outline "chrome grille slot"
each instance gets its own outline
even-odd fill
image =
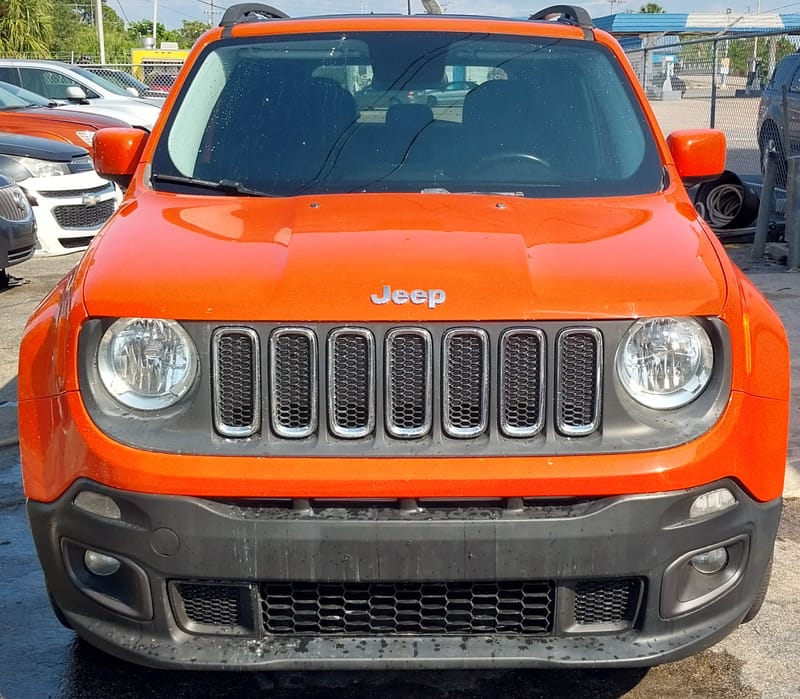
[[[460,328],[447,331],[443,339],[442,380],[443,402],[443,430],[451,437],[463,438],[474,437],[483,433],[486,429],[488,422],[488,392],[489,370],[488,335],[484,330],[477,328]]]
[[[541,330],[524,328],[505,330],[500,341],[500,372],[499,403],[500,426],[503,433],[511,437],[530,437],[541,431],[544,424],[543,400],[544,396],[545,367],[544,358],[545,338]]]
[[[307,438],[317,430],[318,421],[317,337],[309,328],[289,327],[275,330],[270,337],[271,415],[273,431],[278,435],[286,438]]]
[[[337,437],[346,438],[362,438],[372,433],[375,425],[375,364],[374,337],[370,331],[362,328],[339,328],[331,331],[328,337],[328,409],[331,432]]]
[[[558,336],[556,364],[556,424],[559,431],[566,436],[580,436],[588,434],[597,429],[600,419],[600,397],[602,382],[602,336],[596,328],[575,327],[562,330]]]
[[[258,335],[250,328],[220,328],[215,331],[212,339],[214,406],[214,417],[216,432],[227,437],[245,437],[253,434],[260,428],[260,368]]]
[[[400,438],[413,438],[422,436],[430,432],[432,421],[432,343],[430,334],[426,330],[414,328],[399,328],[387,332],[385,361],[386,371],[385,387],[386,395],[386,429],[392,436]]]

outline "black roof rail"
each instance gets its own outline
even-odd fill
[[[241,22],[254,21],[266,19],[286,19],[290,16],[278,9],[266,4],[258,3],[239,3],[231,6],[227,8],[220,22],[219,26],[224,27],[231,27]]]
[[[586,39],[594,39],[593,31],[594,27],[591,17],[587,11],[582,7],[569,5],[554,5],[545,8],[529,16],[528,20],[553,20],[559,22],[581,27],[584,31],[584,35]]]

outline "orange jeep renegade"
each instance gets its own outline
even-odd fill
[[[756,614],[765,596],[781,509],[788,422],[788,350],[784,329],[771,307],[734,265],[692,205],[684,187],[724,170],[725,137],[715,130],[682,131],[665,139],[620,45],[578,8],[556,5],[523,20],[445,15],[290,18],[272,7],[235,5],[196,43],[152,133],[126,129],[101,130],[95,140],[97,169],[127,186],[126,200],[78,264],[32,315],[22,343],[19,372],[20,445],[31,526],[56,614],[85,640],[118,657],[152,666],[219,668],[429,668],[653,665],[704,650]],[[477,85],[447,107],[409,102],[408,94],[466,81]]]

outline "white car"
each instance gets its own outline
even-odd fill
[[[78,65],[46,60],[0,59],[0,81],[19,86],[52,100],[65,103],[59,108],[93,112],[119,119],[133,126],[151,130],[161,111],[162,99],[135,96],[125,88]]]
[[[0,138],[0,172],[15,180],[25,193],[33,209],[37,227],[37,255],[59,255],[84,250],[117,208],[121,199],[121,192],[113,183],[99,177],[94,170],[88,151],[82,147],[53,140],[21,135],[1,133]]]

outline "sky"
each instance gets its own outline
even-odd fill
[[[800,13],[800,1],[782,0],[690,0],[599,0],[577,3],[595,17],[621,12],[636,11],[648,1],[655,1],[668,12],[678,13],[695,12],[724,12],[729,8],[736,13],[757,13],[760,7],[762,13]],[[130,22],[146,19],[152,21],[155,10],[156,21],[171,29],[179,28],[184,20],[194,20],[210,22],[213,14],[214,24],[218,23],[223,10],[238,0],[107,0],[109,4],[123,20]],[[375,12],[406,13],[408,0],[267,0],[265,1],[293,16],[345,13]],[[550,4],[558,4],[559,0],[544,0],[539,3],[528,0],[439,0],[446,13],[475,14],[520,17],[528,15]],[[412,12],[424,12],[420,0],[411,0]]]

